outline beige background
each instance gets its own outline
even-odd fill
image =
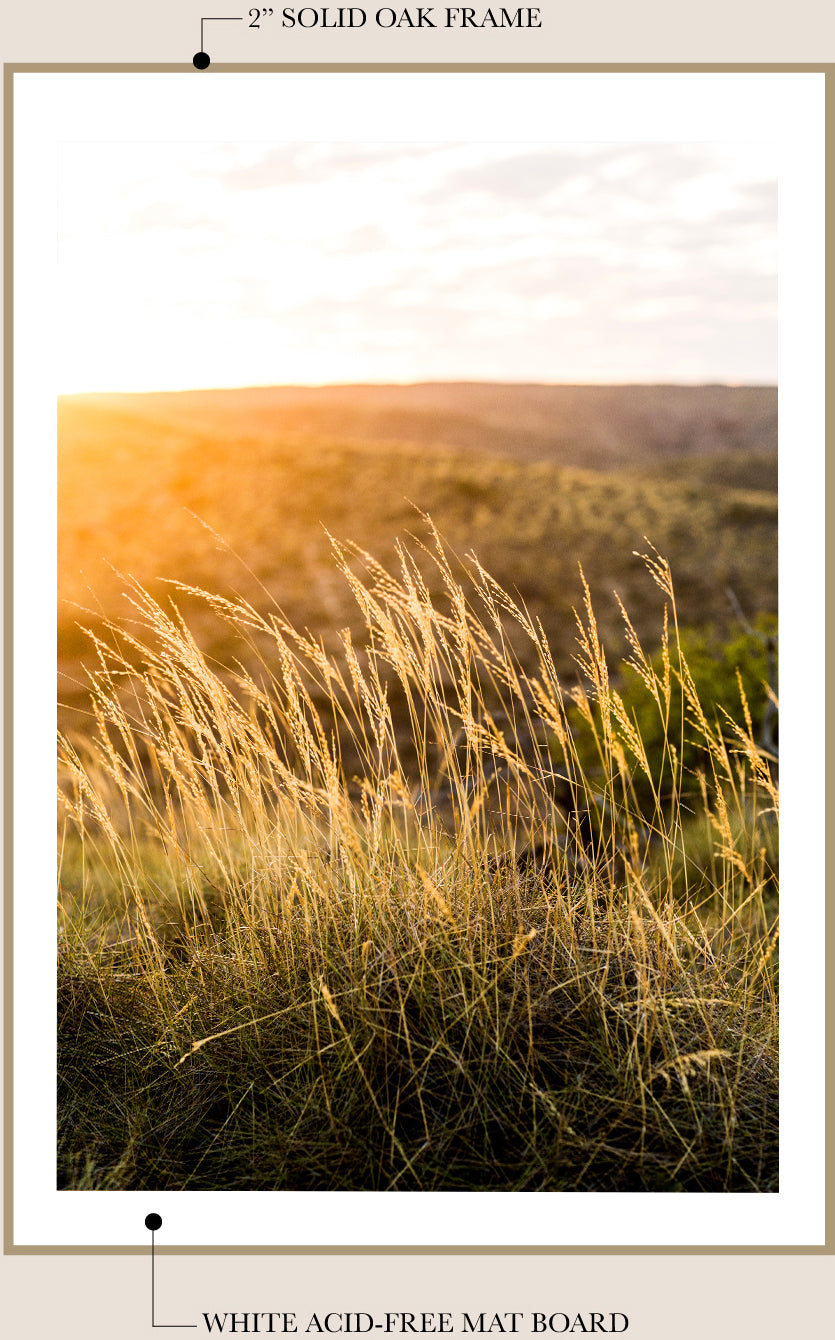
[[[305,1318],[314,1310],[579,1311],[624,1311],[630,1316],[629,1340],[720,1340],[737,1335],[765,1340],[825,1332],[835,1278],[832,1256],[754,1256],[316,1257],[171,1257],[158,1255],[157,1316],[161,1321],[194,1322],[202,1311],[290,1310]],[[275,16],[257,33],[240,24],[207,25],[206,45],[215,64],[265,62],[692,62],[731,63],[835,61],[835,9],[818,0],[764,6],[755,0],[708,0],[698,6],[671,5],[668,0],[604,0],[578,5],[543,0],[543,29],[535,32],[383,32],[369,27],[357,32],[283,32]],[[200,15],[208,13],[245,13],[250,6],[162,0],[127,7],[110,0],[77,0],[74,5],[42,0],[37,6],[5,6],[0,49],[4,62],[189,63],[198,46]],[[148,1256],[96,1257],[77,1255],[0,1257],[0,1330],[8,1336],[130,1339],[150,1336]]]
[[[285,3],[275,0],[276,15],[258,31],[245,32],[245,24],[207,25],[207,46],[215,61],[378,61],[719,62],[810,61],[835,60],[835,9],[825,0],[701,0],[698,5],[651,0],[541,0],[543,27],[538,31],[382,31],[369,26],[354,32],[281,30],[277,16]],[[111,0],[78,0],[72,4],[43,0],[37,6],[7,3],[3,7],[2,53],[4,61],[187,62],[198,48],[201,14],[246,14],[255,0],[230,5],[228,0],[147,0],[132,6]],[[380,0],[354,1],[373,14],[380,6]]]

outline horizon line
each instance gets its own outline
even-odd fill
[[[560,388],[628,388],[633,387],[683,389],[747,389],[778,390],[778,380],[721,380],[607,379],[552,381],[548,380],[508,380],[491,378],[457,377],[446,379],[433,378],[400,380],[388,379],[368,381],[341,380],[318,382],[296,382],[232,383],[161,388],[127,389],[113,388],[58,391],[57,398],[121,396],[171,395],[236,391],[360,389],[388,388],[415,389],[421,387],[497,386],[511,388],[531,387]]]

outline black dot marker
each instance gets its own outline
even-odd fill
[[[193,63],[194,67],[199,70],[205,70],[210,64],[210,57],[204,51],[200,51],[193,56]]]
[[[153,1232],[159,1229],[163,1223],[160,1215],[156,1213],[151,1213],[146,1216],[144,1223],[147,1229]]]

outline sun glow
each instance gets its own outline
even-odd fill
[[[60,391],[171,389],[219,385],[440,380],[637,381],[772,381],[775,375],[776,201],[773,164],[764,146],[616,144],[128,144],[75,143],[62,146],[60,157]]]

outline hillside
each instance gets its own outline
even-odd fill
[[[351,592],[332,564],[328,534],[355,542],[387,564],[395,558],[395,540],[427,531],[417,509],[429,514],[460,557],[471,551],[542,620],[561,673],[573,674],[574,607],[581,600],[580,563],[592,588],[609,647],[624,646],[613,589],[626,601],[640,634],[655,635],[660,611],[659,592],[647,589],[643,565],[633,552],[646,550],[645,535],[672,563],[682,615],[689,624],[729,626],[733,616],[725,588],[731,587],[749,616],[777,609],[776,392],[771,388],[464,385],[289,388],[71,397],[59,403],[59,699],[76,711],[83,705],[81,658],[85,642],[75,624],[96,625],[104,615],[125,614],[123,573],[150,584],[168,577],[223,593],[239,592],[261,609],[276,601],[293,622],[329,639],[344,624],[361,629]],[[224,654],[217,629],[196,609],[197,634],[214,655]]]
[[[515,459],[597,467],[739,453],[774,454],[777,442],[777,392],[772,387],[540,385],[481,383],[427,383],[414,385],[290,386],[135,395],[74,397],[69,404],[119,413],[192,433],[233,433],[243,427],[259,436],[277,430],[371,441],[393,440],[460,448],[477,453],[502,454]]]

